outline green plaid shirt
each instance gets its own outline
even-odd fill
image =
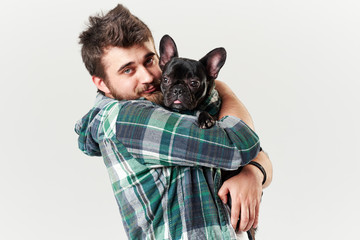
[[[92,156],[102,156],[108,171],[114,192],[120,211],[125,229],[130,239],[236,239],[235,232],[230,223],[229,208],[222,203],[217,193],[221,185],[221,169],[230,170],[235,170],[255,158],[259,150],[260,145],[258,137],[250,128],[239,119],[229,116],[218,121],[215,126],[209,129],[200,129],[197,123],[197,117],[171,112],[153,103],[143,99],[129,101],[118,101],[99,94],[94,107],[76,124],[75,130],[79,136],[79,148],[86,154]],[[216,96],[210,103],[217,102]]]

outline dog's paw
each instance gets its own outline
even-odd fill
[[[199,127],[203,129],[208,129],[214,126],[216,122],[215,120],[209,113],[205,112],[201,112],[198,118]]]

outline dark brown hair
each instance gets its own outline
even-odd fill
[[[142,44],[147,41],[151,40],[153,43],[153,37],[148,27],[142,21],[132,14],[127,8],[120,4],[118,4],[115,8],[111,10],[105,15],[101,14],[89,17],[89,21],[88,28],[79,35],[80,43],[82,46],[81,52],[83,61],[87,69],[92,76],[94,75],[103,79],[106,81],[106,74],[101,59],[106,48],[110,46],[121,47],[130,47],[137,44]]]

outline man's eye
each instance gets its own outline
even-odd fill
[[[123,72],[126,74],[130,74],[132,71],[132,70],[128,68],[129,69],[125,69]]]
[[[146,65],[148,65],[153,64],[151,63],[155,60],[153,58],[149,58],[148,60],[147,58]]]

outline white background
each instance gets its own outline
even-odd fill
[[[258,240],[339,239],[357,239],[359,220],[359,141],[360,39],[360,2],[356,0],[320,0],[186,1],[121,1],[153,30],[157,48],[160,38],[168,33],[176,40],[181,57],[200,58],[215,47],[224,46],[228,53],[227,61],[218,78],[229,84],[249,110],[253,118],[264,149],[268,151],[274,166],[274,179],[272,185],[264,191]],[[1,104],[0,239],[85,239],[125,239],[122,223],[102,159],[88,157],[77,149],[77,137],[73,130],[75,122],[91,108],[96,91],[81,60],[78,34],[85,29],[88,16],[114,8],[117,1],[69,1],[21,0],[0,2]]]

